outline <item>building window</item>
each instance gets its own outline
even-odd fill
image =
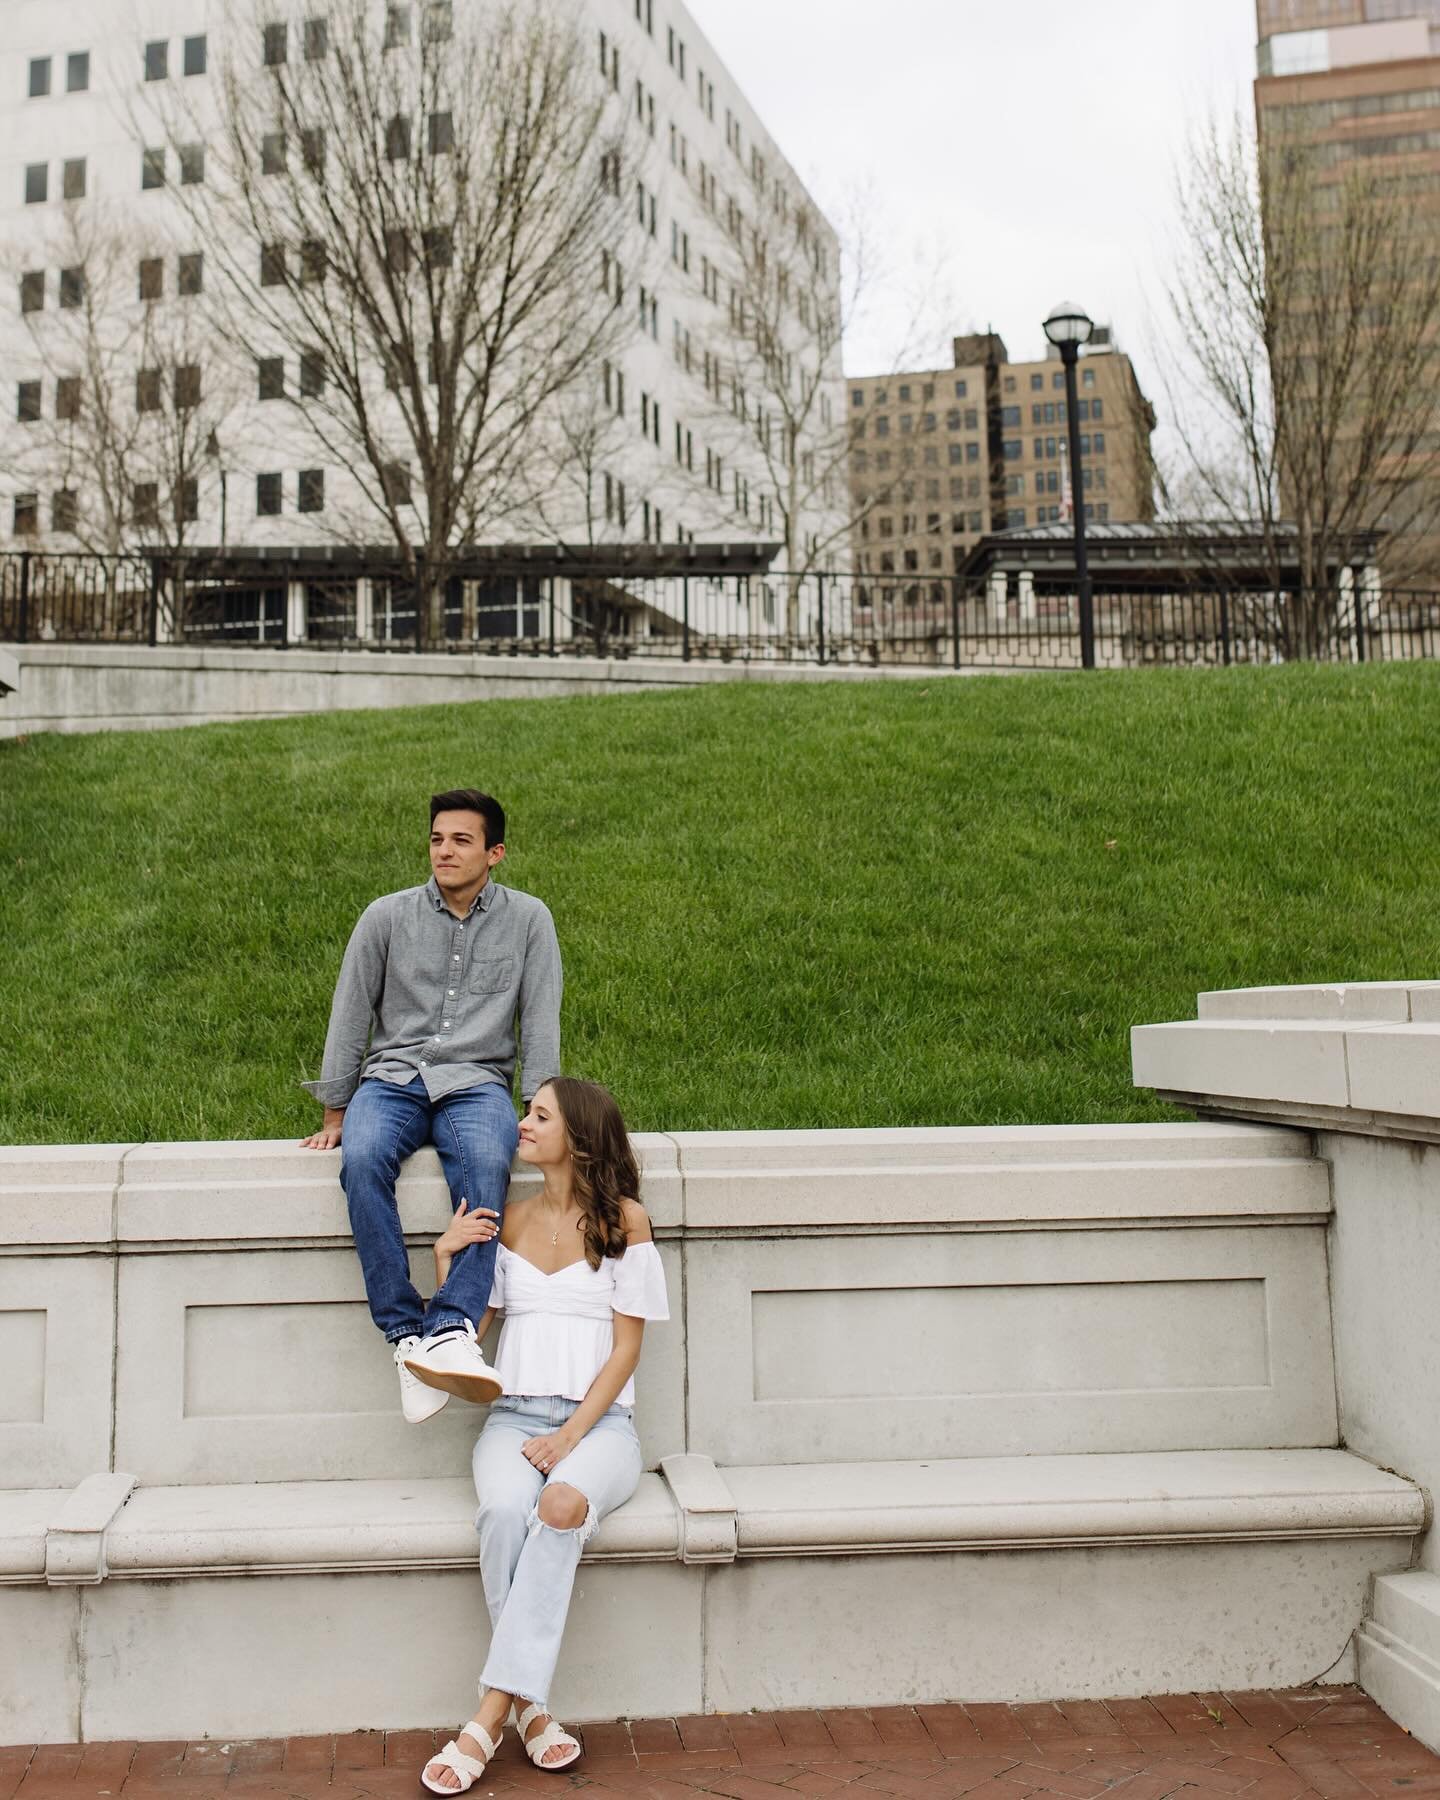
[[[1026,524],[1026,512],[1024,508],[1012,508],[1007,510],[1006,517],[1006,529],[1023,529]]]
[[[326,157],[326,135],[323,128],[304,128],[301,135],[302,160],[305,171],[312,176],[319,177],[324,173]]]
[[[1063,390],[1065,383],[1064,375],[1063,371],[1056,371],[1052,376],[1052,388],[1059,390]]]
[[[1020,440],[1005,440],[1003,446],[1003,456],[1006,461],[1019,461],[1023,453],[1023,447]]]
[[[285,166],[285,136],[283,132],[265,133],[262,139],[262,155],[261,162],[262,174],[269,175],[283,173]]]
[[[44,271],[23,272],[20,281],[20,307],[22,314],[33,313],[43,310],[45,302],[46,275]]]
[[[449,268],[453,261],[453,235],[450,227],[438,227],[425,230],[422,240],[423,252],[427,266],[434,268]]]
[[[300,390],[302,397],[313,398],[323,395],[325,388],[325,360],[320,352],[313,351],[302,353],[300,360]]]
[[[62,195],[65,200],[83,199],[86,195],[87,177],[87,162],[85,158],[66,159],[63,164],[62,185]]]
[[[260,283],[263,287],[285,284],[287,271],[286,251],[284,245],[268,245],[261,248]]]
[[[409,115],[396,114],[390,119],[386,128],[386,156],[392,161],[409,159],[411,137]]]
[[[304,21],[304,54],[306,62],[315,62],[323,60],[327,57],[329,48],[329,28],[328,19],[323,16],[312,16]]]
[[[142,156],[142,190],[151,190],[163,187],[165,180],[165,149],[161,148],[144,149]]]
[[[178,291],[180,295],[188,297],[200,294],[203,290],[203,272],[204,262],[203,253],[188,253],[180,256],[178,260]]]
[[[453,34],[453,0],[428,0],[423,16],[423,36],[426,41],[437,42],[448,40]]]
[[[201,76],[207,72],[208,50],[206,35],[186,37],[183,44],[183,72],[186,77]]]
[[[48,198],[48,164],[26,165],[24,195],[26,204],[44,203]]]
[[[282,477],[278,472],[256,474],[256,512],[259,517],[280,516],[282,509]]]
[[[1091,416],[1094,421],[1100,421],[1103,417],[1103,402],[1098,396],[1091,401]]]
[[[41,418],[42,400],[42,383],[38,380],[28,380],[17,383],[17,421],[24,423],[38,422]]]
[[[52,495],[52,528],[56,533],[71,534],[75,532],[78,521],[78,495],[74,490],[62,489]]]
[[[262,401],[284,399],[284,358],[261,358],[257,364],[258,386],[258,398]]]
[[[409,469],[402,463],[392,463],[384,466],[383,477],[383,486],[385,497],[390,504],[398,506],[409,504],[411,499],[411,479]]]
[[[138,266],[138,299],[143,302],[157,300],[163,297],[164,263],[162,258],[146,258],[141,260]]]
[[[299,472],[298,487],[298,510],[304,514],[324,511],[324,469],[304,469]]]
[[[323,240],[307,239],[301,244],[301,280],[303,284],[313,285],[324,281],[328,270],[328,253]]]
[[[28,93],[31,98],[48,96],[51,92],[52,60],[48,57],[30,59],[29,68],[29,78]]]
[[[1002,407],[1002,427],[1017,427],[1021,424],[1020,408],[1016,406]]]
[[[1030,383],[1031,391],[1043,391],[1044,381],[1043,373],[1037,372],[1031,374]]]
[[[1081,373],[1082,384],[1087,387],[1094,387],[1096,378],[1095,372],[1093,368],[1085,367]]]
[[[161,406],[161,371],[157,368],[138,370],[136,377],[136,407],[138,412],[145,413],[159,410]]]
[[[384,48],[390,49],[409,45],[411,38],[411,8],[409,4],[391,4],[387,8]]]
[[[200,365],[192,364],[177,365],[174,378],[174,403],[177,411],[189,410],[200,404],[201,396],[201,374]]]
[[[158,484],[154,482],[136,483],[132,490],[132,511],[134,523],[140,527],[157,528],[159,521],[159,501]]]
[[[176,516],[177,524],[193,523],[199,518],[199,507],[198,480],[192,476],[181,480],[176,493]]]
[[[196,143],[180,147],[179,154],[180,180],[182,185],[193,185],[203,183],[205,178],[205,148],[203,143]]]
[[[146,43],[144,47],[144,79],[148,82],[164,80],[168,74],[168,42],[164,40],[155,40]]]
[[[270,67],[286,64],[288,57],[288,29],[285,22],[269,23],[263,27],[262,42],[263,65]]]
[[[454,146],[453,116],[450,111],[431,113],[428,118],[428,143],[431,154],[443,154],[451,152]]]
[[[67,75],[66,82],[67,92],[78,92],[89,91],[90,60],[88,52],[71,53],[67,58]]]
[[[33,492],[15,494],[13,505],[13,531],[16,536],[32,536],[38,532],[38,495]]]
[[[58,378],[56,386],[56,419],[62,421],[74,421],[79,419],[81,411],[81,379],[77,376],[65,376]]]
[[[62,269],[60,273],[59,294],[60,307],[67,309],[77,309],[82,306],[85,298],[85,274],[82,266]]]

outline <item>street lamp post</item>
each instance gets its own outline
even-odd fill
[[[1082,666],[1090,670],[1096,666],[1093,597],[1088,567],[1079,426],[1076,370],[1080,347],[1091,339],[1093,322],[1081,307],[1065,302],[1055,308],[1043,325],[1048,340],[1059,349],[1064,369],[1080,627]]]

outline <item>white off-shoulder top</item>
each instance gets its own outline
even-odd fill
[[[605,1257],[597,1271],[583,1258],[549,1275],[502,1244],[498,1250],[489,1306],[505,1315],[494,1366],[507,1395],[560,1396],[579,1401],[584,1396],[613,1350],[613,1313],[659,1322],[670,1318],[662,1261],[653,1241],[631,1244],[620,1258]],[[634,1405],[633,1377],[617,1397],[616,1405]]]

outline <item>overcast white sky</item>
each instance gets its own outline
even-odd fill
[[[1058,299],[1077,300],[1098,320],[1112,322],[1154,399],[1160,382],[1146,378],[1155,329],[1166,334],[1161,290],[1174,169],[1192,123],[1211,109],[1247,105],[1254,68],[1254,0],[690,0],[691,9],[788,157],[823,205],[867,182],[880,206],[888,263],[899,269],[944,254],[954,330],[996,326],[1016,360],[1044,353],[1040,323]],[[906,307],[896,301],[846,349],[851,374],[886,368]]]

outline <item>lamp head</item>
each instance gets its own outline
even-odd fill
[[[1044,323],[1044,330],[1048,340],[1057,347],[1069,344],[1082,345],[1090,341],[1094,328],[1093,322],[1083,309],[1074,303],[1062,302],[1054,308]]]

